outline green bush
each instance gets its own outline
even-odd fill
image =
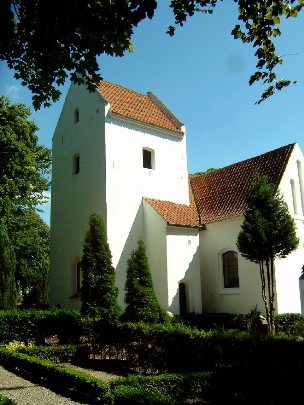
[[[16,402],[0,394],[0,405],[16,405]]]
[[[58,365],[46,360],[42,360],[34,357],[29,356],[23,353],[13,352],[0,347],[0,362],[5,368],[22,376],[36,383],[47,387],[58,393],[75,398],[82,401],[91,401],[92,404],[98,402],[105,404],[111,404],[111,398],[108,384],[96,378],[92,377],[85,373],[81,372]]]
[[[276,327],[278,332],[282,332],[286,334],[286,335],[295,336],[300,336],[304,337],[304,315],[300,314],[287,313],[285,314],[277,315],[275,320],[276,322]]]
[[[81,335],[82,335],[82,322],[79,312],[68,310],[38,310],[26,310],[0,311],[0,342],[5,344],[15,340],[26,342],[33,341],[37,344],[45,344],[45,338],[56,335],[58,338],[60,344],[74,343],[78,343]]]
[[[176,374],[165,374],[154,376],[131,376],[110,382],[112,387],[114,398],[122,396],[126,398],[132,397],[133,393],[144,395],[150,395],[151,399],[154,396],[164,402],[159,402],[166,404],[169,398],[172,404],[187,400],[198,398],[208,398],[209,392],[209,387],[210,373],[202,373]],[[120,402],[124,404],[129,402]]]
[[[17,350],[20,353],[24,353],[30,356],[36,357],[40,359],[48,360],[55,363],[72,362],[78,350],[78,346],[72,345],[66,345],[64,346],[39,346],[23,347]]]
[[[117,405],[148,405],[146,404],[153,405],[177,405],[178,403],[171,398],[165,396],[165,395],[149,391],[142,387],[126,386],[122,385],[115,388],[113,392],[114,398],[114,404]]]

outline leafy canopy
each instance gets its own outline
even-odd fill
[[[14,270],[18,291],[22,298],[32,303],[46,304],[47,298],[47,281],[49,266],[49,229],[36,212],[36,206],[47,200],[44,193],[49,189],[49,181],[47,177],[50,173],[51,155],[50,150],[43,146],[38,144],[38,138],[36,134],[37,126],[33,121],[29,120],[30,109],[22,104],[11,104],[7,98],[0,96],[0,219],[5,221],[8,236],[13,246],[16,263],[16,274]]]
[[[268,182],[267,176],[257,176],[247,200],[248,207],[244,216],[244,221],[241,227],[241,231],[238,237],[237,244],[238,248],[242,255],[252,262],[259,263],[279,258],[283,258],[297,248],[299,241],[296,235],[296,229],[294,221],[289,212],[288,207],[279,192],[276,186]]]
[[[34,210],[29,209],[23,211],[11,225],[11,237],[14,245],[16,258],[16,280],[18,289],[22,299],[23,306],[30,307],[45,307],[48,302],[48,278],[50,262],[50,231],[49,227]]]
[[[0,217],[15,215],[19,212],[27,208],[32,208],[46,201],[44,194],[49,188],[49,181],[46,177],[50,174],[51,156],[50,150],[43,146],[38,144],[38,137],[36,134],[38,127],[34,122],[29,120],[30,113],[30,109],[23,104],[11,104],[8,98],[4,97],[0,97],[0,205]]]
[[[29,88],[33,95],[33,105],[36,110],[42,105],[48,106],[60,96],[59,86],[64,84],[69,75],[74,83],[85,83],[90,90],[94,90],[94,84],[100,80],[97,56],[104,54],[115,56],[123,56],[125,52],[132,50],[131,38],[135,27],[144,19],[153,17],[157,6],[157,0],[90,0],[86,1],[72,0],[46,2],[42,0],[31,1],[25,0],[1,0],[0,5],[0,60],[6,61],[9,68],[14,70],[16,78],[21,79],[21,83]],[[304,4],[303,0],[280,0],[264,1],[233,0],[238,5],[239,21],[232,30],[232,35],[246,43],[251,43],[256,50],[255,55],[258,60],[256,66],[257,70],[249,79],[250,84],[260,80],[267,86],[258,103],[290,84],[290,80],[284,79],[278,80],[275,71],[276,67],[282,63],[282,58],[276,52],[274,39],[281,35],[280,24],[282,18],[297,17]],[[182,26],[190,16],[197,12],[211,15],[219,0],[171,0],[170,4],[176,24],[168,28],[169,35],[173,35],[178,25]]]
[[[11,242],[9,238],[5,222],[3,219],[0,219],[0,310],[14,309],[17,305],[17,293],[15,281],[15,274],[16,260],[13,247]]]

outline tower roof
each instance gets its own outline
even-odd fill
[[[103,80],[97,85],[97,90],[110,105],[112,113],[116,115],[137,121],[146,124],[155,126],[167,130],[172,131],[182,136],[183,134],[183,125],[175,115],[154,95],[150,92],[146,95],[137,92]]]

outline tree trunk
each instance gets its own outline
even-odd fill
[[[262,291],[262,298],[264,302],[265,307],[266,317],[268,328],[269,330],[270,320],[270,314],[268,302],[266,292],[265,273],[264,267],[264,263],[263,261],[259,263],[260,272]]]

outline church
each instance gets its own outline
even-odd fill
[[[91,212],[99,212],[105,221],[119,292],[119,304],[124,308],[124,290],[127,262],[139,239],[144,239],[156,295],[163,308],[175,314],[186,313],[245,313],[256,307],[264,313],[258,265],[248,261],[238,252],[236,243],[246,206],[245,200],[251,186],[253,175],[258,171],[278,187],[295,221],[300,242],[298,249],[285,258],[275,261],[276,313],[304,313],[304,298],[301,272],[304,261],[304,202],[303,155],[298,144],[293,143],[220,169],[197,175],[189,175],[187,170],[186,127],[154,93],[142,94],[102,79],[93,93],[82,86],[71,84],[53,137],[53,166],[52,173],[50,305],[80,309],[81,270],[80,265],[84,238]]]

